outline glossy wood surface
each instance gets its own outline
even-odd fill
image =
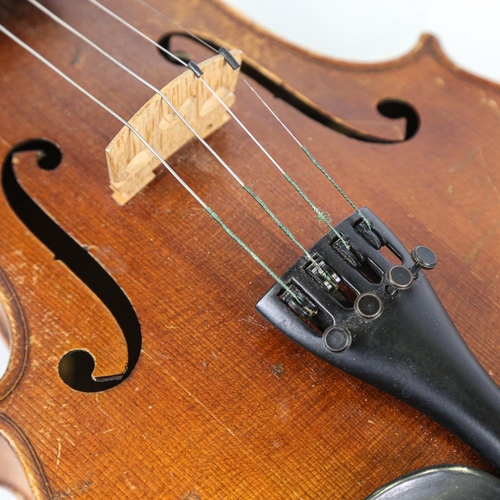
[[[0,37],[0,157],[27,138],[47,138],[63,151],[62,165],[50,172],[37,168],[34,152],[16,155],[15,174],[25,191],[108,271],[133,304],[141,325],[142,349],[137,366],[124,382],[105,392],[87,393],[73,390],[59,378],[58,361],[71,349],[84,348],[95,355],[97,377],[122,373],[128,360],[121,329],[97,296],[27,230],[2,194],[0,198],[0,295],[13,340],[13,360],[0,385],[0,431],[17,454],[36,498],[174,498],[181,499],[244,498],[361,499],[394,477],[434,463],[460,463],[492,471],[472,450],[415,410],[325,364],[284,337],[254,312],[254,305],[273,282],[210,218],[166,172],[123,208],[110,199],[104,149],[121,125],[7,38]],[[441,262],[429,277],[455,324],[486,369],[499,383],[499,234],[500,88],[456,69],[442,54],[435,39],[424,36],[411,54],[387,64],[353,65],[317,57],[275,39],[214,0],[169,2],[153,3],[178,22],[211,40],[243,50],[247,58],[276,82],[362,133],[402,142],[381,144],[353,139],[325,127],[257,85],[257,89],[356,202],[370,207],[410,247],[422,243],[434,249]],[[24,2],[0,1],[0,21],[116,110],[129,118],[151,97],[150,92]],[[173,168],[278,272],[284,272],[300,255],[203,148],[193,141],[169,160]],[[327,231],[233,121],[211,136],[209,142],[308,247]],[[349,214],[351,209],[323,179],[242,82],[233,109],[292,176],[337,223]],[[182,71],[144,42],[84,2],[46,1],[46,5],[161,88]],[[133,1],[105,3],[156,39],[176,28]],[[404,142],[404,120],[391,120],[377,113],[377,104],[390,97],[414,106],[422,122],[416,136]],[[211,55],[186,42],[202,59]]]

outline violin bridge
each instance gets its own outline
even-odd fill
[[[158,159],[128,127],[124,126],[105,150],[113,198],[119,205],[124,205],[155,178],[155,171],[161,164]],[[161,91],[203,139],[224,125],[231,117],[209,90],[191,70],[187,70],[162,89]],[[194,136],[176,115],[161,96],[156,93],[128,122],[151,146],[161,157],[166,159],[177,151]],[[222,55],[217,55],[203,62],[199,66],[203,73],[203,79],[212,88],[228,107],[232,106],[235,100],[234,92],[237,84],[239,71],[233,70]],[[235,50],[230,52],[240,64],[242,59],[242,51]]]

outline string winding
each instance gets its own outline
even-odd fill
[[[116,119],[129,129],[159,161],[203,208],[224,230],[229,236],[255,260],[283,289],[292,295],[295,300],[301,303],[302,301],[278,275],[226,225],[218,215],[196,193],[175,171],[142,136],[139,132],[117,113],[85,89],[39,53],[7,29],[2,25],[0,25],[0,31],[52,70]]]
[[[60,25],[82,40],[109,60],[116,65],[152,90],[162,98],[175,114],[190,131],[205,147],[242,188],[258,203],[285,234],[290,238],[292,242],[298,246],[301,251],[304,251],[304,247],[300,244],[290,231],[274,214],[270,209],[252,190],[247,187],[241,179],[217,153],[196,131],[186,119],[181,114],[162,91],[133,71],[84,35],[41,4],[36,0],[27,0],[33,5],[39,9]],[[129,24],[103,6],[96,0],[87,0],[102,9],[105,13],[109,13],[116,19],[123,23],[128,27],[132,27]],[[323,278],[330,281],[329,277],[308,252],[304,252],[306,256],[315,267]],[[203,83],[218,100],[224,104],[225,109],[229,109],[212,88],[201,78],[200,79]],[[265,150],[261,145],[261,150]],[[151,41],[147,36],[146,38]]]
[[[324,222],[343,244],[348,249],[350,248],[347,242],[331,223],[325,215],[310,199],[304,192],[291,178],[272,156],[256,138],[209,84],[200,75],[199,79],[207,89],[224,108],[257,146],[308,204],[317,215],[318,220]],[[116,20],[135,32],[157,48],[176,60],[181,62],[186,68],[188,65],[173,53],[166,49],[116,14],[105,7],[97,0],[87,0],[91,3],[99,8],[104,12],[110,15]],[[222,165],[236,178],[233,171],[218,158]],[[259,203],[269,216],[268,207],[264,208],[262,200]],[[326,278],[328,278],[323,271],[318,265],[318,270]],[[256,201],[258,201],[251,192],[246,190]],[[155,10],[145,2],[141,1],[140,3],[148,6]],[[278,226],[283,229],[283,224],[279,222]],[[27,0],[33,3],[39,3],[35,0]],[[187,30],[183,28],[189,35],[195,37]],[[205,143],[201,137],[197,136],[198,139]],[[216,50],[208,44],[206,44],[212,50]],[[162,93],[150,85],[153,90]],[[288,235],[291,234],[288,230],[284,232]],[[292,241],[296,243],[297,240],[293,237]],[[97,49],[104,55],[104,51]],[[314,260],[310,261],[316,265]],[[239,185],[243,186],[242,181]],[[271,217],[275,222],[275,218]],[[212,154],[215,154],[212,149]]]
[[[241,179],[217,153],[196,131],[174,106],[163,92],[133,71],[41,4],[36,0],[27,0],[33,5],[115,64],[159,95],[188,129],[209,151],[225,169],[265,212],[316,268],[325,280],[330,278],[293,234],[277,217],[260,197],[247,185]],[[300,302],[300,300],[286,284],[257,256],[222,220],[183,180],[136,130],[127,121],[65,74],[58,68],[0,24],[1,31],[41,61],[118,120],[130,130],[193,197],[230,237],[270,274],[284,289]],[[327,225],[347,249],[351,248],[348,243],[332,224],[328,215],[317,207],[284,169],[279,164],[203,78],[198,74],[199,79],[207,89],[218,101],[299,194],[316,214],[317,219]],[[295,136],[246,79],[242,79],[266,108],[291,136],[311,161],[357,212],[370,228],[370,223],[347,195],[300,141]],[[185,61],[153,40],[122,18],[96,0],[87,0],[92,4],[155,46],[185,67],[191,67]],[[195,35],[143,0],[135,0],[164,17],[210,49],[216,52],[218,51],[205,41]]]
[[[298,139],[291,131],[273,109],[265,101],[251,84],[243,77],[241,78],[244,82],[256,96],[259,100],[272,115],[299,146],[318,170],[321,172],[358,214],[362,220],[366,223],[369,229],[371,229],[371,223],[340,186],[319,163],[308,149]]]
[[[244,77],[240,75],[240,77],[265,107],[299,146],[313,164],[327,179],[358,214],[371,230],[371,223],[347,194],[319,163],[312,154],[296,137],[277,114],[265,101],[251,84]],[[154,7],[144,0],[134,0],[145,6],[181,29],[189,36],[205,46],[213,52],[218,53],[217,49],[207,42],[176,22],[161,11]],[[323,218],[318,210],[308,201],[311,207],[317,214],[317,218],[326,224],[349,250],[349,245],[341,235],[327,222],[327,218]],[[187,64],[172,52],[168,50],[141,32],[141,35],[155,45],[160,50],[176,60],[187,66]],[[231,110],[219,99],[219,100],[229,113],[235,118]],[[88,0],[95,4],[97,0]]]

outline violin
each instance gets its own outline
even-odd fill
[[[385,353],[422,325],[427,305],[451,319],[484,371],[477,377],[500,384],[496,366],[500,345],[495,329],[499,315],[498,184],[500,87],[453,66],[432,36],[424,35],[411,53],[385,64],[350,64],[315,55],[276,38],[216,0],[176,2],[107,0],[104,6],[165,48],[164,52],[90,2],[45,1],[43,6],[157,89],[190,76],[222,47],[243,53],[239,81],[231,109],[249,132],[228,116],[200,139],[190,134],[168,158],[161,155],[142,186],[131,196],[108,176],[106,150],[123,127],[97,100],[128,120],[150,103],[154,91],[29,1],[0,1],[0,66],[0,155],[3,164],[0,203],[0,331],[11,347],[10,363],[0,382],[0,483],[29,498],[326,498],[361,499],[400,475],[438,464],[459,464],[495,474],[495,442],[489,454],[455,423],[450,432],[428,415],[447,425],[436,400],[437,411],[412,402],[416,393],[391,382],[401,365],[379,370],[373,387],[345,361],[368,337]],[[426,247],[440,260],[432,272],[415,269],[409,249]],[[375,314],[367,313],[359,298],[367,296],[348,266],[350,258],[375,299]],[[167,114],[149,130],[148,143],[176,120]],[[311,348],[287,330],[295,322],[311,333]],[[283,222],[312,257],[311,262],[269,214]],[[196,120],[193,96],[187,93],[181,113]],[[244,181],[245,190],[207,148],[204,142]],[[449,346],[437,327],[430,335],[445,353]],[[328,341],[336,327],[345,335],[339,349]],[[211,210],[206,210],[175,178],[180,177]],[[447,373],[448,361],[428,363],[434,371]],[[485,410],[491,435],[497,431],[494,414]],[[215,64],[232,75],[221,52]],[[424,357],[433,360],[434,344],[425,344]],[[375,332],[387,332],[388,344],[379,344]],[[270,159],[274,159],[293,182],[289,182]],[[27,47],[61,70],[59,74]],[[355,211],[329,179],[355,204]],[[330,315],[328,303],[343,312]],[[407,290],[401,287],[400,276],[407,276]],[[333,260],[319,260],[324,250]]]

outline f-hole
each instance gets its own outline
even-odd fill
[[[406,131],[405,140],[408,140],[415,136],[419,129],[420,125],[420,118],[413,108],[403,101],[398,99],[382,99],[377,106],[379,113],[388,118],[395,119],[403,118],[406,119]]]
[[[97,378],[92,375],[95,366],[94,357],[87,349],[73,350],[64,355],[59,364],[59,374],[62,380],[74,390],[85,392],[97,392],[110,389],[121,383],[131,374],[139,359],[142,341],[139,321],[134,309],[124,292],[113,279],[84,248],[75,241],[38,206],[23,189],[16,179],[13,164],[13,157],[17,152],[38,151],[37,163],[40,168],[47,170],[58,168],[62,160],[62,153],[56,145],[46,140],[37,139],[25,141],[13,148],[4,161],[2,172],[2,185],[6,198],[12,209],[26,226],[54,255],[54,259],[62,261],[103,303],[114,317],[122,330],[127,345],[128,355],[127,367],[124,373]]]
[[[286,88],[281,84],[262,72],[260,68],[244,59],[241,68],[241,72],[247,75],[262,86],[269,90],[276,97],[281,99],[310,118],[342,135],[361,141],[366,142],[385,144],[393,144],[408,141],[416,135],[420,127],[420,118],[418,113],[412,105],[402,99],[393,98],[389,99],[382,99],[377,106],[378,113],[387,118],[404,118],[406,122],[405,138],[401,139],[388,139],[363,132],[335,117],[310,101],[304,99],[302,95]],[[187,51],[173,47],[173,41],[179,38],[186,39],[199,45],[203,45],[201,41],[196,39],[184,32],[173,32],[163,35],[157,43],[186,63],[195,58]],[[178,60],[158,49],[160,55],[172,64],[180,64]],[[212,40],[203,40],[217,50],[221,47]]]

